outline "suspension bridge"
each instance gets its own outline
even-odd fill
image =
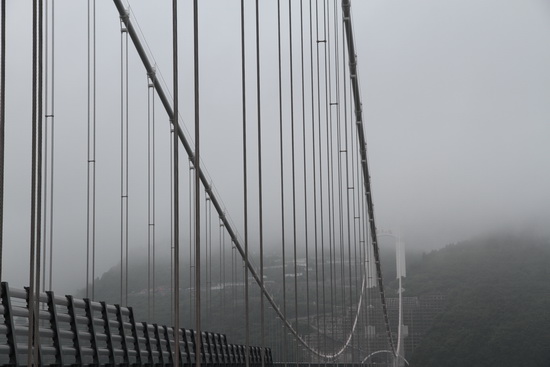
[[[401,279],[404,275],[404,258],[398,258],[399,320],[391,325],[382,272],[371,185],[351,0],[177,2],[149,5],[115,0],[111,2],[44,0],[14,3],[2,0],[2,35],[0,156],[1,172],[1,287],[0,365],[223,365],[264,366],[282,363],[301,365],[403,365]],[[76,294],[63,296],[57,290],[69,279]]]

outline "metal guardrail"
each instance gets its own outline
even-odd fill
[[[39,365],[67,366],[72,365],[124,365],[173,366],[172,351],[174,347],[174,331],[172,327],[135,321],[132,308],[75,298],[71,296],[56,296],[52,291],[40,294],[39,329],[40,343],[38,347]],[[27,364],[29,325],[28,290],[10,289],[7,282],[2,282],[0,290],[0,313],[3,317],[0,321],[0,365],[19,366]],[[208,332],[201,332],[201,364],[207,366],[244,366],[246,349],[243,345],[228,344],[226,335]],[[180,365],[185,366],[194,366],[196,361],[195,344],[197,334],[194,330],[181,329],[180,350]],[[265,350],[265,366],[273,366],[271,349],[251,346],[249,350],[251,367],[261,367],[262,350]]]

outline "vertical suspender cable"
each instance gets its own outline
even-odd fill
[[[95,197],[96,171],[95,158],[96,112],[95,104],[96,94],[96,79],[95,66],[96,62],[95,47],[95,0],[88,0],[88,98],[87,105],[88,117],[88,124],[87,171],[87,283],[87,298],[95,299],[95,222],[96,216],[95,209],[96,203]]]
[[[315,114],[314,71],[313,36],[313,19],[312,0],[309,0],[309,11],[310,55],[311,103],[311,118],[312,140],[312,156],[313,178],[313,198],[314,232],[315,256],[315,273],[316,295],[316,318],[317,340],[317,350],[320,346],[320,319],[319,296],[319,273],[318,250],[318,232],[317,209],[317,202],[316,155],[315,132]]]
[[[209,287],[209,247],[208,236],[209,232],[208,213],[208,203],[209,199],[207,194],[205,194],[204,217],[205,221],[204,225],[205,229],[205,257],[204,255],[205,261],[205,286],[206,290],[205,295],[205,301],[206,315],[205,317],[208,323],[210,308],[210,301],[209,294],[210,296]]]
[[[242,116],[243,122],[242,126],[243,146],[243,187],[244,209],[244,251],[245,255],[244,259],[245,263],[244,279],[245,293],[245,344],[246,348],[245,355],[245,361],[246,367],[249,367],[250,363],[249,346],[250,342],[249,307],[249,293],[248,270],[248,212],[248,189],[247,166],[247,140],[246,97],[246,75],[245,30],[245,11],[244,0],[241,0],[241,53],[242,105]]]
[[[333,3],[333,21],[334,43],[334,64],[335,86],[335,100],[332,104],[336,110],[337,138],[338,193],[339,221],[339,225],[340,263],[341,263],[340,270],[342,294],[342,315],[344,328],[342,330],[342,339],[345,340],[345,334],[344,330],[348,330],[348,319],[346,316],[346,295],[345,248],[345,242],[348,242],[348,250],[350,245],[349,224],[349,194],[347,184],[345,189],[348,199],[344,209],[343,189],[344,191],[342,154],[346,154],[345,149],[342,149],[342,136],[347,137],[342,134],[341,113],[340,86],[339,46],[338,27],[338,14],[336,0]],[[353,307],[353,294],[351,284],[351,253],[348,251],[349,278],[350,283],[349,290],[350,307]],[[345,221],[347,224],[347,237],[345,237],[344,231]],[[347,163],[347,155],[344,155],[346,161]],[[347,216],[343,217],[346,210]]]
[[[32,50],[33,55],[32,64],[32,128],[31,147],[32,151],[31,164],[31,207],[30,240],[30,259],[29,270],[30,272],[28,298],[28,318],[29,322],[27,361],[28,367],[33,366],[34,320],[34,282],[35,260],[35,210],[36,192],[35,188],[36,182],[36,97],[36,57],[37,52],[36,48],[37,8],[37,0],[33,0],[33,8],[32,23],[33,21]]]
[[[223,309],[225,302],[225,243],[225,234],[223,222],[222,223],[221,218],[219,218],[219,231],[218,235],[219,239],[219,257],[220,255],[219,264],[219,283],[222,291],[220,297],[220,310]]]
[[[179,128],[178,93],[178,57],[177,0],[172,0],[172,7],[173,33],[173,94],[174,98],[173,102],[174,112],[172,121],[173,129],[173,181],[173,242],[174,246],[173,277],[174,285],[173,292],[174,318],[173,323],[175,344],[174,342],[173,360],[175,366],[179,366],[179,361],[180,355],[179,351],[180,347],[179,343],[180,337],[179,282],[179,185],[178,136],[177,132]],[[198,336],[198,343],[200,343],[200,330],[197,330]],[[196,155],[198,157],[198,139],[197,140]],[[200,356],[199,349],[197,349],[195,356]],[[196,173],[198,170],[197,161],[195,161]],[[197,358],[197,365],[200,365],[200,358]],[[198,294],[200,294],[199,284],[197,284]],[[199,314],[197,309],[197,321],[199,318]],[[199,222],[198,212],[196,219]],[[196,193],[197,201],[199,195]]]
[[[344,226],[343,184],[342,179],[342,135],[340,109],[340,103],[338,51],[339,45],[338,45],[337,22],[336,2],[333,2],[334,6],[333,13],[333,24],[332,29],[334,33],[333,51],[334,61],[334,65],[333,70],[328,72],[334,72],[334,100],[331,96],[331,101],[330,106],[335,108],[336,118],[336,147],[337,171],[338,212],[338,242],[339,246],[340,262],[340,281],[341,295],[339,298],[335,290],[336,300],[341,299],[341,316],[343,319],[342,338],[344,338],[344,329],[347,329],[347,320],[345,312],[346,308],[345,266]],[[330,31],[330,18],[326,17],[328,22]],[[336,263],[336,245],[334,251]],[[331,53],[329,48],[328,52],[330,60]],[[350,299],[351,297],[351,286],[350,288]],[[332,108],[331,109],[331,117],[332,115]]]
[[[305,89],[304,60],[304,27],[303,4],[303,0],[300,0],[300,29],[301,71],[301,90],[302,112],[302,144],[303,166],[303,178],[304,200],[304,220],[305,242],[305,257],[306,255],[305,264],[306,286],[306,308],[307,322],[306,324],[309,328],[310,322],[310,309],[309,274],[309,258],[308,217],[307,183],[307,170],[306,139],[306,112]],[[311,358],[311,353],[309,353],[309,354]]]
[[[198,0],[193,1],[194,49],[194,103],[195,125],[195,203],[195,241],[196,250],[195,254],[196,284],[195,290],[196,294],[196,330],[199,336],[201,335],[201,317],[200,308],[201,304],[200,293],[200,197],[199,193],[200,177],[200,135],[199,108],[200,104],[199,97],[199,59],[198,26]],[[196,342],[196,355],[200,355],[201,341],[200,336]],[[197,358],[196,367],[200,367],[201,362],[200,358]]]
[[[32,92],[32,141],[31,194],[31,222],[30,255],[30,280],[28,306],[29,314],[28,355],[28,365],[35,363],[40,363],[38,356],[40,337],[38,330],[39,324],[38,312],[40,287],[40,258],[41,222],[41,181],[42,167],[41,163],[42,155],[42,120],[41,116],[42,112],[42,30],[42,11],[43,5],[42,0],[33,0],[33,33]]]
[[[154,111],[154,85],[149,75],[147,79],[148,83],[148,319],[150,323],[155,316],[155,257],[156,253],[155,242],[155,150]],[[151,298],[151,288],[153,293]]]
[[[175,130],[172,121],[174,120],[170,120],[170,134],[169,138],[170,142],[169,144],[170,148],[170,167],[169,171],[170,187],[170,320],[173,321],[174,319],[174,270],[174,225],[175,227],[174,217],[174,168],[173,170],[174,164],[174,139]]]
[[[335,321],[334,314],[335,292],[334,288],[335,276],[334,248],[335,244],[334,235],[334,192],[333,165],[332,142],[332,119],[330,111],[331,81],[329,72],[330,68],[330,60],[328,56],[329,33],[327,24],[328,12],[327,0],[323,0],[323,20],[324,52],[324,73],[325,95],[325,110],[326,136],[327,184],[328,220],[328,227],[329,235],[328,239],[329,245],[329,263],[330,295],[331,325],[332,349],[335,350]]]
[[[192,160],[189,160],[188,180],[189,188],[189,194],[188,198],[190,205],[189,203],[189,263],[190,261],[189,271],[189,325],[193,325],[194,315],[194,269],[194,259],[193,255],[194,245],[194,227],[193,216],[194,206],[190,204],[193,203],[194,193],[194,173],[193,175],[194,169]]]
[[[259,218],[259,237],[260,259],[260,276],[261,288],[264,288],[264,259],[263,236],[263,192],[262,169],[262,150],[261,127],[261,100],[260,67],[260,45],[259,22],[259,0],[256,0],[256,12],[255,16],[256,24],[256,68],[257,110],[257,119],[258,161],[258,168]],[[260,321],[261,335],[260,344],[262,348],[261,351],[261,366],[265,367],[265,326],[264,324],[265,318],[264,299],[263,292],[260,292]]]
[[[231,264],[231,283],[232,283],[231,287],[232,293],[231,292],[232,300],[232,307],[233,307],[232,311],[233,315],[237,315],[236,296],[236,284],[237,280],[236,273],[236,248],[233,242],[232,244],[232,248],[231,257],[232,255]]]
[[[318,0],[316,0],[315,20],[316,26],[316,55],[317,85],[318,129],[318,144],[319,148],[318,152],[319,164],[319,202],[321,245],[321,273],[323,316],[323,346],[324,350],[327,350],[327,331],[326,308],[325,279],[325,267],[324,244],[324,231],[325,225],[324,221],[323,198],[323,182],[322,149],[321,112],[321,101],[320,92],[321,88],[320,83],[320,66],[319,43],[326,42],[319,39],[319,7]]]
[[[48,68],[48,42],[49,44],[48,35],[48,0],[45,0],[45,9],[44,30],[45,34],[44,51],[45,55],[44,78],[44,108],[45,112],[44,123],[44,153],[45,157],[44,162],[44,191],[43,212],[44,210],[43,219],[43,233],[42,231],[43,238],[42,245],[43,243],[42,268],[42,291],[45,291],[46,281],[46,270],[47,266],[46,262],[47,256],[47,246],[48,242],[47,238],[48,206],[48,129],[48,118],[47,114],[48,108],[48,75],[49,77]]]
[[[51,105],[50,110],[50,132],[51,136],[50,153],[50,189],[49,228],[50,256],[49,263],[50,261],[49,274],[49,289],[52,290],[53,276],[53,235],[54,213],[54,171],[55,138],[55,87],[54,89],[55,83],[55,0],[52,0],[51,9],[51,67],[51,71],[50,75],[51,79],[51,96],[50,100]]]
[[[212,210],[212,206],[210,198],[208,196],[208,204],[205,209],[208,215],[208,230],[207,234],[208,238],[209,258],[209,276],[210,284],[208,289],[209,295],[209,318],[211,317],[212,297],[213,272],[212,247],[212,218],[211,214]]]
[[[212,297],[212,240],[211,207],[211,203],[210,199],[206,193],[205,204],[205,248],[207,251],[205,258],[207,282],[206,281],[207,289],[207,315],[206,319],[210,320],[211,315]]]
[[[30,274],[28,298],[29,324],[27,362],[29,367],[31,367],[36,360],[34,359],[35,355],[33,351],[33,345],[35,341],[35,324],[34,320],[36,315],[34,311],[35,285],[35,274],[36,266],[35,262],[36,242],[36,195],[37,173],[36,174],[37,163],[37,76],[37,0],[33,0],[33,32],[32,41],[33,45],[32,75],[32,136],[31,181],[31,217],[30,240]]]
[[[348,118],[346,70],[345,66],[346,56],[344,50],[345,45],[343,41],[344,39],[344,35],[342,31],[342,54],[343,76],[342,80],[343,84],[343,97],[344,131],[344,141],[345,161],[346,165],[345,169],[346,183],[347,228],[348,255],[350,288],[350,309],[352,309],[354,303],[352,296],[352,272],[351,268],[352,264],[351,255],[351,243],[353,242],[355,251],[354,254],[355,266],[358,259],[357,253],[356,230],[356,222],[355,191],[353,177],[350,184],[350,174],[349,161],[352,160],[352,171],[353,169],[353,152],[350,156],[349,147]],[[356,265],[354,269],[356,298],[359,299],[359,290],[358,288],[359,280],[363,278],[358,278],[357,269]],[[354,340],[352,340],[352,350],[355,351],[354,344]],[[350,201],[350,189],[352,191],[351,204]],[[336,1],[335,3],[335,21],[336,19]],[[351,235],[352,225],[353,227],[353,235]],[[359,259],[361,259],[361,250],[359,254]],[[353,213],[350,219],[350,211]],[[353,219],[353,225],[351,222]]]
[[[288,17],[289,21],[289,54],[290,86],[290,111],[291,133],[291,142],[292,192],[293,243],[294,277],[294,292],[295,314],[295,328],[298,329],[298,298],[297,265],[297,239],[296,216],[296,191],[295,168],[295,158],[294,109],[293,64],[292,19],[292,7],[291,0],[289,0],[289,13]],[[296,342],[296,353],[298,346]]]
[[[283,316],[286,320],[286,272],[285,237],[285,224],[284,191],[284,170],[283,147],[283,110],[282,101],[282,73],[281,28],[281,13],[280,0],[277,0],[278,16],[278,77],[279,99],[279,117],[280,149],[280,184],[281,206],[281,237],[282,259],[283,305]],[[283,344],[284,348],[283,353],[286,363],[287,353],[287,342],[286,331],[283,334]]]
[[[348,101],[346,73],[346,69],[345,36],[343,30],[341,35],[342,41],[342,54],[343,76],[343,90],[344,98],[343,102],[344,112],[345,139],[346,163],[346,179],[347,195],[348,217],[348,253],[350,285],[350,293],[352,288],[351,261],[351,243],[353,243],[354,249],[354,270],[356,298],[359,299],[360,293],[364,297],[364,289],[359,287],[359,279],[363,279],[364,274],[362,266],[359,267],[359,275],[357,269],[358,260],[361,265],[364,254],[361,247],[359,247],[359,257],[357,251],[358,246],[356,232],[357,216],[356,212],[355,197],[356,191],[353,171],[354,167],[355,152],[353,150],[353,130],[348,128]],[[359,342],[361,338],[357,338],[356,343],[352,345],[352,350],[357,350],[354,347],[360,348]],[[349,217],[350,205],[353,214],[351,218]],[[352,153],[349,152],[350,146],[350,141],[352,146]],[[353,300],[350,296],[350,304],[353,305]],[[350,190],[352,191],[350,200]],[[351,171],[350,168],[350,159],[351,161]],[[353,223],[349,222],[353,219]],[[353,230],[353,235],[350,234]]]
[[[45,74],[44,78],[45,88],[44,105],[45,103],[45,127],[44,152],[45,156],[44,163],[44,218],[43,223],[44,227],[43,238],[44,253],[43,264],[43,287],[45,290],[46,284],[46,253],[49,244],[49,260],[48,289],[52,290],[53,276],[53,237],[54,177],[54,97],[54,84],[55,80],[54,75],[54,45],[55,41],[54,32],[54,0],[51,0],[51,8],[48,1],[45,2]],[[49,21],[51,13],[51,22]]]
[[[40,323],[39,316],[38,318],[40,301],[39,297],[40,293],[41,257],[41,218],[42,212],[41,208],[42,202],[42,160],[43,122],[42,118],[43,102],[43,0],[39,0],[38,17],[38,91],[37,100],[38,104],[37,117],[38,121],[37,132],[37,175],[36,188],[37,192],[36,205],[36,254],[35,291],[35,332],[34,336],[35,340],[35,361],[42,362],[39,358],[40,338],[39,327]]]
[[[6,29],[6,0],[2,0],[1,3],[1,41],[0,50],[1,54],[0,67],[0,281],[2,281],[3,259],[3,224],[4,202],[4,161],[5,121],[5,65],[6,35],[5,37]]]
[[[120,286],[121,292],[121,305],[128,305],[128,210],[128,34],[125,22],[121,20],[121,282]],[[127,12],[124,16],[128,17]]]
[[[35,324],[34,342],[35,346],[34,353],[34,358],[35,362],[41,363],[39,355],[40,343],[39,322],[40,286],[41,264],[41,216],[42,212],[41,208],[42,200],[42,145],[43,135],[42,120],[43,98],[43,4],[43,0],[38,0],[38,62],[37,69],[38,73],[37,108],[37,133],[36,160],[37,168],[36,189],[37,193],[36,198],[36,262],[34,311],[35,316],[34,320]]]

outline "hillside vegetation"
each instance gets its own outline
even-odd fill
[[[438,319],[419,347],[409,359],[411,366],[428,367],[498,366],[503,367],[550,366],[550,245],[548,241],[528,236],[501,235],[482,238],[452,245],[425,255],[422,260],[409,269],[405,287],[409,295],[443,293],[449,296],[449,307]]]

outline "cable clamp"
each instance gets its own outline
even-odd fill
[[[148,78],[152,81],[156,75],[156,68],[157,67],[153,66],[151,71],[148,71],[147,74]]]
[[[125,10],[124,14],[120,16],[121,21],[122,21],[126,24],[129,19],[129,9],[125,9]]]
[[[205,184],[205,190],[207,194],[208,192],[210,198],[213,195],[212,194],[212,186],[209,182],[206,186]],[[211,199],[209,198],[207,198],[207,199]]]

